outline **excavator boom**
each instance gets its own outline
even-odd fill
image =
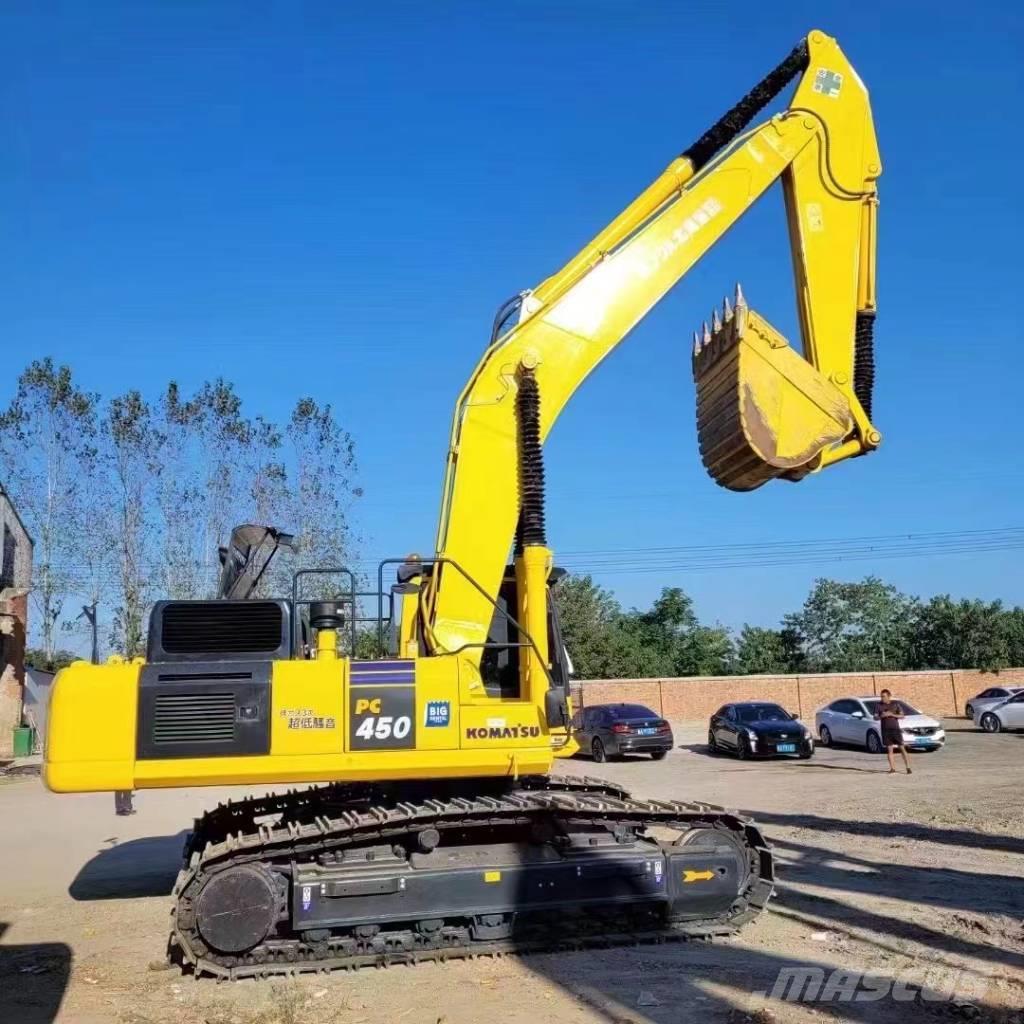
[[[523,367],[535,377],[540,395],[540,440],[547,435],[564,406],[591,371],[775,181],[781,180],[785,192],[803,348],[802,356],[741,301],[743,319],[718,329],[732,318],[728,308],[698,335],[693,364],[698,390],[698,428],[704,462],[716,482],[743,491],[780,476],[797,479],[814,469],[873,449],[881,438],[870,421],[871,331],[875,310],[874,261],[877,196],[875,181],[882,171],[866,89],[833,38],[813,30],[805,41],[678,159],[563,269],[523,295],[506,321],[519,318],[491,343],[458,399],[452,427],[437,540],[437,557],[457,562],[466,573],[439,568],[428,595],[427,646],[438,653],[484,643],[493,611],[487,596],[497,594],[520,509],[516,394]],[[742,132],[753,116],[802,71],[791,105],[759,127]]]

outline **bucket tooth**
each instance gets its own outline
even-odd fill
[[[854,428],[849,398],[794,350],[776,329],[748,305],[738,284],[734,307],[723,321],[713,314],[714,334],[704,323],[700,346],[694,344],[693,371],[697,387],[697,425],[702,460],[712,478],[724,487],[740,491],[751,490],[780,475],[798,479],[817,466],[821,452],[846,438]]]
[[[733,319],[733,310],[728,296],[725,296],[723,302],[723,320],[727,323]]]

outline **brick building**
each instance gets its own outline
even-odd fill
[[[13,731],[21,722],[25,667],[24,663],[27,631],[28,599],[31,575],[33,542],[9,497],[0,484],[0,758],[12,756],[13,747]]]

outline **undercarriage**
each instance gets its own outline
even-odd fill
[[[176,887],[170,953],[186,970],[227,979],[510,953],[602,947],[725,935],[754,919],[767,903],[773,888],[772,856],[755,824],[737,814],[706,804],[638,800],[601,779],[536,777],[512,781],[476,779],[442,783],[333,785],[222,805],[195,822]]]

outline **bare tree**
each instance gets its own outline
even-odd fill
[[[162,596],[172,599],[191,599],[206,596],[210,581],[204,578],[202,557],[205,538],[206,494],[202,439],[206,418],[206,406],[203,393],[187,399],[182,396],[177,382],[171,381],[153,410],[160,466],[157,500],[160,537]]]
[[[312,398],[304,397],[296,403],[286,430],[291,446],[291,481],[289,491],[288,518],[298,542],[292,561],[302,567],[320,567],[343,565],[352,557],[355,540],[349,523],[354,500],[362,494],[353,484],[356,467],[354,444],[350,435],[339,425],[329,404],[321,406]]]
[[[113,543],[117,558],[118,605],[113,618],[113,642],[128,658],[143,653],[145,637],[144,622],[152,585],[149,569],[153,565],[155,532],[153,520],[153,511],[160,473],[161,436],[154,426],[150,408],[138,391],[132,390],[110,401],[103,424],[107,463],[109,467],[114,515],[109,520],[114,532]]]
[[[0,415],[0,470],[22,516],[26,519],[35,540],[35,561],[32,595],[37,611],[41,646],[47,660],[54,659],[56,631],[66,597],[75,588],[75,570],[93,542],[88,523],[83,520],[84,496],[90,479],[95,472],[97,396],[77,388],[67,365],[55,366],[50,358],[33,362],[19,377],[15,397]]]

